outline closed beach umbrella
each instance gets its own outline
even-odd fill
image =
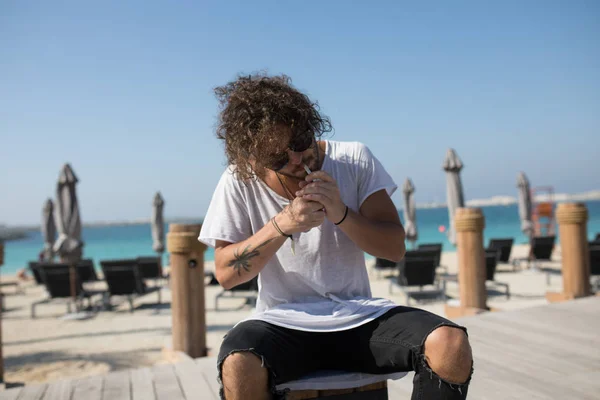
[[[163,215],[164,201],[159,191],[154,196],[151,226],[153,241],[153,250],[158,253],[163,253],[165,248],[164,237],[164,220]]]
[[[448,240],[454,245],[456,245],[456,235],[454,225],[454,215],[457,208],[464,207],[464,199],[463,188],[460,176],[460,172],[463,167],[462,162],[456,153],[454,149],[448,149],[443,165],[443,168],[446,172],[447,194],[447,204],[449,216],[449,228],[447,232]]]
[[[55,210],[55,220],[58,233],[58,238],[54,244],[53,250],[59,257],[61,261],[71,266],[71,292],[74,297],[76,292],[75,283],[75,265],[81,259],[83,243],[81,239],[81,225],[80,212],[76,192],[76,185],[78,180],[69,164],[65,164],[60,173],[57,188]]]
[[[406,240],[412,242],[413,248],[418,236],[416,221],[416,209],[414,197],[414,193],[415,189],[413,184],[409,178],[407,178],[403,185],[403,200],[404,204],[403,209],[404,222],[405,222],[404,226],[406,235]]]
[[[76,190],[77,178],[69,164],[65,164],[59,175],[59,179],[57,183],[57,188],[55,214],[55,220],[58,233],[58,238],[54,244],[53,249],[63,262],[74,263],[78,262],[82,256],[81,223],[79,207],[77,199]]]
[[[532,237],[534,230],[534,226],[532,220],[532,202],[530,188],[530,184],[526,175],[522,172],[520,172],[517,177],[518,199],[518,206],[522,232],[530,238]]]
[[[54,257],[53,246],[56,239],[56,227],[54,219],[54,215],[53,211],[54,205],[51,199],[47,199],[44,205],[42,212],[42,218],[41,225],[42,235],[44,242],[44,261],[52,261],[53,257]]]

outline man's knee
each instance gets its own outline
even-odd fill
[[[426,360],[430,368],[439,376],[445,380],[456,383],[465,383],[469,378],[471,373],[473,360],[471,349],[466,333],[461,329],[449,326],[442,326],[431,332],[425,341],[424,351]]]
[[[226,399],[244,399],[248,398],[257,399],[270,399],[268,388],[268,374],[261,357],[250,351],[239,351],[226,356],[221,366],[221,380],[222,384],[221,393],[221,398]]]
[[[222,366],[222,373],[223,379],[233,377],[244,377],[248,378],[252,377],[257,379],[263,376],[266,382],[267,380],[267,371],[260,357],[257,355],[249,351],[241,351],[228,355],[224,360]]]

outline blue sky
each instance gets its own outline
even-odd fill
[[[598,155],[600,144],[600,1],[420,1],[359,2],[337,1],[282,2],[278,1],[178,2],[129,0],[94,2],[69,1],[43,2],[2,1],[0,12],[0,223],[17,224],[38,223],[44,199],[54,196],[56,178],[63,163],[70,162],[80,179],[79,192],[83,222],[148,218],[154,193],[160,189],[166,201],[166,216],[203,216],[225,162],[221,144],[213,137],[217,108],[212,89],[241,74],[259,70],[290,75],[295,85],[318,101],[335,126],[334,140],[358,140],[368,145],[400,185],[408,175],[414,182],[417,202],[445,201],[445,179],[441,166],[447,147],[454,147],[465,164],[462,176],[467,199],[516,194],[516,174],[523,169],[535,186],[553,185],[558,193],[600,189]],[[400,206],[399,191],[392,198]]]

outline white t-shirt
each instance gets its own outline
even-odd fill
[[[260,272],[258,280],[259,290],[255,312],[248,319],[259,319],[279,326],[306,331],[335,331],[349,329],[369,322],[397,305],[391,301],[381,298],[372,298],[365,262],[364,252],[337,227],[326,219],[323,224],[305,233],[294,234],[295,256],[291,251],[291,241],[287,240]],[[223,174],[215,190],[200,232],[199,240],[213,248],[217,239],[234,243],[245,240],[263,227],[288,204],[289,200],[277,194],[259,178],[245,182],[239,181],[228,167]],[[375,192],[385,189],[390,195],[398,188],[381,164],[363,143],[327,141],[324,161],[321,169],[331,175],[338,184],[343,202],[351,209],[357,212],[364,201]]]

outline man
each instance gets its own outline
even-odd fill
[[[293,87],[287,76],[254,75],[241,77],[215,90],[221,107],[217,136],[224,141],[229,166],[223,174],[214,193],[198,239],[215,248],[215,275],[220,284],[228,289],[258,276],[259,290],[255,313],[231,329],[224,339],[218,358],[219,378],[222,384],[221,397],[229,400],[280,398],[284,395],[274,389],[277,384],[296,379],[320,368],[379,373],[415,370],[413,399],[465,399],[472,370],[472,356],[465,329],[441,317],[418,309],[399,306],[386,299],[372,297],[363,253],[399,262],[405,253],[404,231],[390,196],[397,187],[376,157],[363,144],[318,140],[331,126],[329,119],[321,114],[317,104]]]

